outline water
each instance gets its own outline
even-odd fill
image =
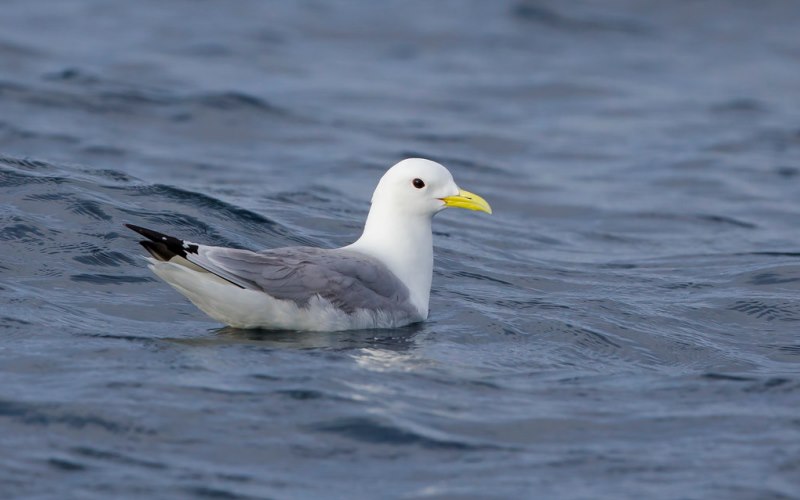
[[[4,498],[797,498],[800,491],[800,70],[799,6],[793,2],[312,2],[28,2],[7,0],[0,18],[0,485]],[[270,333],[222,329],[145,269],[136,237],[121,226],[128,221],[198,241],[256,249],[295,244],[342,246],[358,236],[375,182],[389,165],[407,156],[428,156],[449,166],[460,185],[490,200],[494,216],[449,210],[435,220],[436,264],[429,321],[399,330],[328,333]]]

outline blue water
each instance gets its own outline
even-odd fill
[[[140,1],[83,0],[33,2],[6,0],[0,14],[0,495],[4,498],[727,498],[796,498],[800,497],[800,16],[800,3],[783,1],[577,2]],[[408,155],[432,158],[449,166],[459,184],[491,201],[494,216],[449,210],[435,220],[436,263],[429,321],[403,329],[330,333],[256,332],[221,328],[148,271],[127,221],[205,243],[256,249],[298,244],[338,247],[358,237],[375,183],[386,168]]]

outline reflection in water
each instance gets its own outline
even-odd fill
[[[386,349],[384,346],[379,346],[382,348],[366,347],[353,354],[353,358],[359,367],[372,371],[381,372],[406,372],[413,371],[433,365],[434,363],[429,359],[419,357],[409,352],[403,352],[399,350]]]
[[[259,346],[280,349],[322,349],[345,350],[367,348],[377,348],[389,351],[404,351],[410,349],[414,344],[414,337],[422,328],[422,324],[416,324],[396,329],[374,329],[334,332],[277,331],[261,330],[246,330],[229,327],[220,328],[213,331],[216,335],[202,339],[194,339],[216,344],[235,342],[257,343]]]

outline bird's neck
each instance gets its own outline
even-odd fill
[[[431,221],[430,215],[420,215],[398,214],[395,210],[387,209],[379,205],[373,204],[368,216],[362,236],[348,248],[368,254],[384,262],[389,268],[409,289],[411,302],[416,306],[423,318],[427,319],[433,266],[433,255]]]

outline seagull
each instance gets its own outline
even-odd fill
[[[233,328],[314,331],[334,331],[373,328],[393,328],[427,320],[433,266],[432,217],[445,208],[452,207],[492,213],[490,205],[481,197],[458,187],[449,171],[439,163],[421,158],[410,158],[401,161],[389,169],[380,180],[372,196],[371,207],[361,236],[354,243],[340,248],[288,247],[254,251],[197,244],[131,224],[125,226],[148,239],[139,242],[150,254],[148,267],[210,317]]]

